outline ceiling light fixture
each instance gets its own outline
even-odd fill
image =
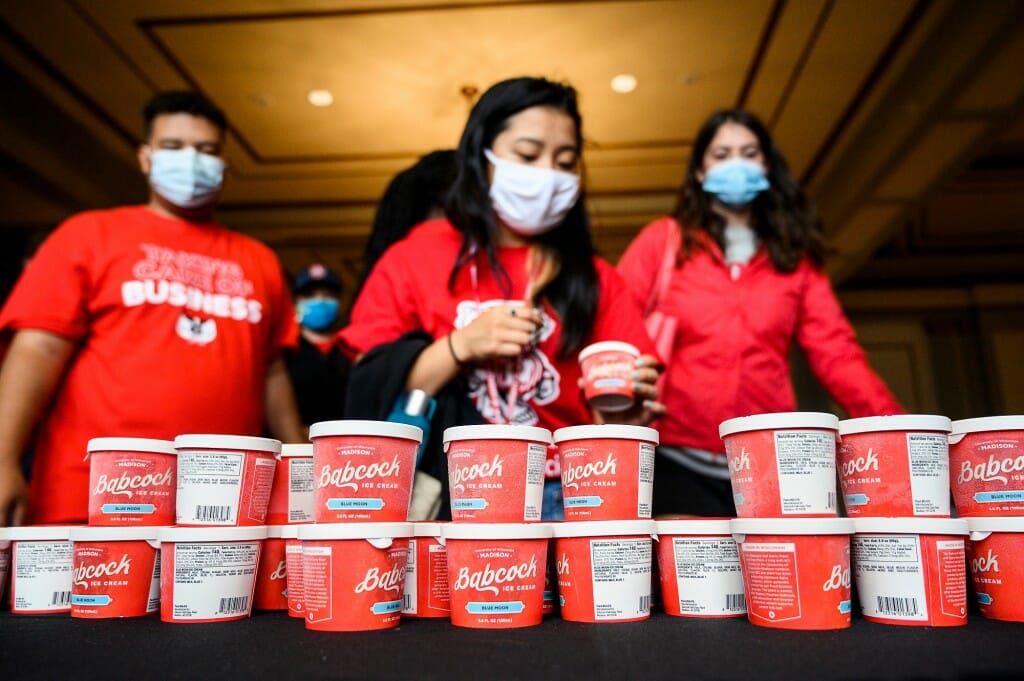
[[[611,83],[611,89],[618,93],[630,93],[636,89],[638,82],[636,77],[631,74],[619,74],[612,78]]]
[[[332,93],[330,91],[323,89],[316,89],[308,91],[307,98],[310,104],[319,107],[326,107],[331,105],[334,100]]]

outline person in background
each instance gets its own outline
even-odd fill
[[[480,421],[555,428],[599,421],[645,424],[664,413],[655,388],[658,361],[642,325],[641,312],[612,267],[594,255],[589,224],[580,185],[582,134],[575,89],[539,78],[517,78],[498,83],[484,93],[471,112],[456,153],[456,177],[448,197],[445,218],[427,221],[390,249],[378,260],[353,308],[351,322],[338,337],[354,358],[412,332],[426,336],[403,371],[405,391],[422,390],[432,396],[451,389],[469,399]],[[592,412],[582,398],[577,354],[586,344],[601,340],[625,340],[641,349],[635,372],[637,400],[632,410],[611,415]],[[562,513],[557,458],[549,461],[544,509],[550,516]],[[446,473],[434,476],[446,482]]]
[[[343,418],[345,408],[345,397],[351,363],[338,347],[335,338],[339,325],[342,284],[336,272],[320,264],[312,264],[297,275],[294,285],[295,304],[300,330],[298,346],[285,351],[285,360],[294,389],[302,422],[307,426],[317,422]]]
[[[305,439],[280,349],[295,342],[296,324],[282,269],[274,253],[263,244],[220,226],[212,217],[227,166],[223,154],[226,120],[220,109],[196,92],[164,92],[154,97],[144,109],[145,133],[136,157],[150,187],[148,204],[80,213],[59,226],[30,261],[0,313],[0,332],[10,343],[0,371],[0,523],[80,523],[87,519],[89,468],[85,456],[88,439],[105,436],[169,438],[187,432],[261,435],[266,424],[273,435],[288,442]],[[28,489],[18,463],[36,429],[31,485]]]
[[[656,459],[654,509],[658,514],[735,515],[728,468],[718,429],[720,422],[738,416],[794,410],[796,406],[788,358],[793,340],[802,348],[816,377],[851,417],[902,413],[902,408],[871,367],[837,301],[823,268],[826,247],[817,212],[791,175],[783,157],[761,121],[741,110],[722,110],[711,116],[697,134],[674,214],[645,226],[623,255],[617,267],[638,303],[677,322],[662,395],[668,412],[659,424],[661,442]],[[669,277],[661,278],[665,263],[670,267]]]

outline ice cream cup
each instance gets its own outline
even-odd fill
[[[153,439],[104,437],[89,440],[87,446],[90,474],[88,521],[93,526],[123,526],[127,525],[166,526],[175,523],[176,477],[176,451],[172,441]]]
[[[724,618],[745,616],[746,609],[740,561],[736,544],[731,534],[730,519],[726,518],[663,519],[656,522],[657,558],[664,611],[669,615],[698,618]]]
[[[6,535],[11,544],[11,614],[44,614],[67,613],[71,610],[71,593],[73,566],[73,548],[69,536],[71,526],[23,526],[7,528]]]
[[[772,518],[835,517],[837,512],[836,477],[835,467],[838,420],[834,415],[814,412],[790,412],[763,414],[730,419],[720,424],[719,431],[725,445],[737,514],[741,518]]]
[[[911,517],[916,516],[949,517],[949,456],[948,439],[950,420],[944,416],[922,415],[894,415],[850,419],[839,422],[840,443],[837,452],[837,460],[847,513],[851,517]]]
[[[10,576],[11,541],[8,532],[6,528],[0,527],[0,604],[2,604],[6,593],[6,589]]]
[[[263,542],[268,534],[266,526],[246,527],[187,527],[159,528],[157,537],[161,544],[161,621],[177,623],[196,623],[219,622],[243,619],[250,617],[258,564]]]
[[[314,469],[312,444],[282,444],[281,458],[276,468],[268,510],[267,521],[268,525],[278,525],[313,522],[314,513]]]
[[[961,519],[935,518],[856,518],[854,524],[856,533],[852,540],[854,573],[863,617],[869,621],[900,625],[944,627],[965,625],[967,621],[966,575],[965,571],[967,522]]]
[[[535,427],[504,425],[476,425],[447,428],[443,434],[443,445],[447,456],[452,518],[456,522],[500,523],[540,522],[547,452],[551,439],[551,431]]]
[[[410,537],[414,536],[412,523],[335,523],[299,526],[298,534],[303,550],[303,599],[306,612],[305,625],[307,629],[323,631],[362,631],[395,628],[400,624]]]
[[[309,429],[314,449],[314,520],[318,523],[357,522],[402,522],[407,521],[416,464],[416,453],[423,436],[422,429],[411,425],[381,421],[343,420],[314,423]]]
[[[636,361],[640,354],[639,350],[631,344],[615,341],[604,341],[589,345],[580,352],[578,358],[585,383],[584,392],[585,398],[592,407],[604,412],[617,412],[627,410],[634,405],[635,398],[632,374],[635,370]]]
[[[281,525],[281,534],[285,542],[287,601],[288,615],[291,617],[305,619],[305,609],[303,595],[303,577],[302,544],[298,537],[298,525]]]
[[[548,546],[545,574],[544,588],[542,604],[542,613],[544,617],[558,613],[557,601],[558,591],[557,586],[558,582],[554,541],[549,541]],[[553,527],[557,523],[553,522],[548,524]]]
[[[586,520],[596,521],[638,519],[651,519],[655,450],[659,440],[659,433],[653,428],[625,425],[585,425],[563,428],[555,431],[553,438],[559,451],[565,519],[569,521]]]
[[[562,618],[569,621],[596,623],[641,621],[650,617],[652,583],[651,576],[653,534],[656,526],[652,520],[622,520],[618,521],[589,521],[552,523],[557,565],[558,588]]]
[[[253,608],[257,610],[288,610],[288,572],[286,554],[286,540],[282,534],[287,525],[267,525],[267,538],[264,542],[258,565],[253,601]]]
[[[850,536],[853,531],[853,520],[845,518],[812,518],[758,519],[743,518],[729,521],[740,557],[748,618],[751,623],[770,628],[804,630],[826,630],[847,628],[851,625]]]
[[[438,522],[416,522],[414,526],[414,536],[409,543],[409,556],[406,572],[406,578],[402,612],[403,617],[430,618],[448,618],[450,614],[450,603],[446,544],[441,534],[443,524]]]
[[[281,442],[267,438],[229,435],[187,434],[177,436],[173,442],[178,453],[176,508],[176,525],[181,526],[208,527],[260,526],[265,524],[274,475],[281,449]]]
[[[71,591],[71,617],[93,619],[139,617],[158,612],[160,603],[160,561],[156,527],[138,526],[134,527],[92,527],[72,528],[69,535],[73,545],[73,573]]]
[[[1009,415],[953,421],[949,441],[951,487],[957,512],[962,517],[1024,516],[1024,415]]]
[[[451,623],[459,627],[490,629],[520,628],[540,624],[543,616],[543,599],[548,543],[552,530],[549,523],[446,523],[442,529],[442,535],[447,541]]]
[[[998,620],[1024,622],[1024,546],[1024,517],[974,517],[966,519],[970,534],[969,549],[970,567],[980,613],[986,618]]]

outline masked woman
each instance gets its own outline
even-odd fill
[[[351,323],[338,337],[354,356],[419,329],[430,338],[404,374],[405,390],[421,389],[431,395],[453,388],[468,398],[483,422],[535,425],[551,429],[603,420],[644,425],[664,412],[656,392],[657,362],[642,323],[641,312],[614,269],[594,255],[580,181],[582,134],[575,89],[539,78],[517,78],[498,83],[484,93],[471,112],[456,153],[456,176],[446,203],[446,217],[424,223],[386,252],[372,271],[352,311]],[[576,355],[586,344],[602,340],[627,341],[642,350],[634,375],[637,399],[633,409],[611,416],[590,411],[577,384],[581,375]],[[550,484],[544,507],[550,512],[560,504],[557,460],[549,459],[547,471]]]
[[[654,512],[735,516],[724,448],[717,431],[721,421],[738,416],[794,410],[796,406],[788,359],[793,340],[804,350],[814,375],[851,417],[903,413],[899,404],[869,365],[823,271],[825,244],[816,210],[793,179],[785,161],[761,121],[744,111],[728,110],[713,114],[698,132],[674,214],[646,226],[623,255],[617,269],[647,314],[655,313],[674,321],[661,328],[673,329],[662,398],[668,413],[659,423],[661,443],[656,460]]]

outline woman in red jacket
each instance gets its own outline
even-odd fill
[[[803,348],[815,376],[851,417],[902,412],[902,408],[869,365],[822,269],[826,249],[817,211],[793,179],[785,161],[762,123],[753,115],[736,109],[714,113],[697,134],[675,214],[647,225],[624,253],[618,268],[634,296],[648,308],[677,320],[662,398],[668,413],[660,422],[661,446],[656,464],[654,512],[735,515],[724,448],[718,434],[719,423],[732,417],[796,409],[788,357],[793,339]]]

